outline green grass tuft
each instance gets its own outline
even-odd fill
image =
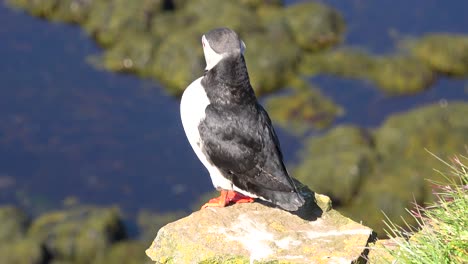
[[[391,242],[395,247],[391,249],[387,246],[387,252],[391,255],[393,259],[390,263],[422,263],[426,264],[435,263],[439,264],[450,263],[468,263],[468,165],[468,158],[463,156],[452,158],[452,164],[447,163],[436,157],[447,165],[451,171],[450,177],[440,172],[447,180],[449,184],[442,184],[438,182],[431,182],[434,186],[434,193],[437,201],[424,207],[417,205],[411,210],[407,210],[410,215],[416,220],[416,226],[410,225],[405,222],[405,226],[400,226],[393,223],[388,218],[385,221],[387,228],[386,232]]]

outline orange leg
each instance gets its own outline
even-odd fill
[[[250,203],[254,202],[254,199],[231,190],[230,191],[222,190],[220,196],[209,200],[208,203],[204,204],[201,208],[202,209],[209,207],[224,207],[228,205],[230,203]]]

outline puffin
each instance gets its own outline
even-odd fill
[[[260,199],[277,206],[287,211],[296,211],[303,205],[305,201],[298,191],[293,180],[285,167],[279,141],[268,114],[258,102],[250,82],[244,55],[246,46],[235,31],[228,28],[216,28],[204,34],[201,39],[206,65],[204,75],[195,80],[185,89],[181,98],[180,109],[182,124],[188,140],[196,155],[208,171],[214,186],[220,192],[220,196],[209,200],[202,208],[213,207],[224,207],[231,204],[240,203],[250,203]]]

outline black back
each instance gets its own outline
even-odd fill
[[[219,168],[223,175],[239,188],[269,200],[287,210],[295,210],[304,203],[303,197],[298,196],[293,182],[287,172],[283,163],[283,158],[277,137],[267,113],[257,101],[250,83],[244,59],[241,54],[224,58],[205,75],[201,82],[206,92],[210,102],[205,111],[206,117],[199,125],[199,130],[203,144],[203,151],[214,165]]]

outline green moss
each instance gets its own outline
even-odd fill
[[[135,73],[144,76],[152,75],[148,68],[153,62],[155,50],[159,43],[157,39],[148,35],[135,33],[127,33],[122,35],[122,41],[116,43],[111,47],[102,55],[98,57],[92,57],[91,61],[95,66],[107,69],[108,70],[118,72],[124,72]],[[126,41],[131,40],[133,41]]]
[[[373,69],[375,64],[374,60],[367,52],[358,49],[344,48],[343,48],[321,53],[310,53],[304,56],[299,70],[304,74],[312,75],[323,74],[323,73],[336,75],[344,77],[361,78],[365,78],[368,72]]]
[[[296,46],[292,40],[288,39],[286,34],[254,34],[249,36],[246,49],[245,56],[246,61],[249,72],[251,83],[257,95],[260,95],[272,92],[281,88],[288,83],[291,78],[295,75],[295,69],[299,59],[300,52],[299,47]],[[277,43],[272,46],[271,43]]]
[[[304,49],[313,51],[320,50],[335,44],[341,41],[342,35],[345,27],[343,19],[339,13],[333,9],[325,5],[314,2],[304,2],[287,7],[285,14],[290,25],[296,42]]]
[[[303,59],[300,67],[300,71],[306,74],[318,75],[319,74],[330,74],[343,77],[367,80],[371,82],[388,94],[398,95],[405,94],[412,94],[426,89],[431,85],[435,78],[435,74],[431,68],[422,61],[412,56],[402,55],[398,54],[385,56],[374,56],[369,54],[362,50],[345,48],[322,53],[308,55]]]
[[[2,263],[15,264],[23,264],[27,263],[38,264],[44,263],[47,258],[47,254],[40,242],[36,240],[32,239],[22,239],[11,242],[13,241],[3,242],[0,243],[0,254]]]
[[[26,214],[21,210],[15,207],[11,206],[2,206],[0,209],[0,244],[6,243],[10,243],[18,239],[24,238],[26,230],[28,226],[30,221]]]
[[[162,1],[143,0],[135,1],[115,0],[110,2],[104,1],[96,1],[91,9],[87,20],[83,25],[86,31],[91,35],[95,37],[99,44],[106,46],[111,46],[118,42],[125,41],[125,38],[121,37],[127,33],[140,33],[147,32],[151,23],[152,18],[161,11],[162,5]],[[126,43],[129,44],[134,40],[131,39],[126,39]]]
[[[203,75],[204,61],[200,44],[200,36],[191,32],[175,32],[164,39],[156,52],[156,58],[151,66],[150,71],[160,82],[164,83],[169,93],[173,95],[181,95],[186,87],[194,80]]]
[[[329,126],[334,120],[338,116],[342,114],[342,109],[337,106],[329,99],[320,93],[319,89],[312,87],[299,84],[297,86],[301,85],[302,88],[294,89],[289,93],[272,97],[268,99],[266,105],[269,113],[275,124],[277,124],[291,132],[297,135],[301,135],[314,128],[323,128]]]
[[[382,89],[388,94],[393,94],[397,95],[406,94],[413,94],[426,89],[432,84],[435,78],[434,72],[425,64],[421,61],[413,57],[405,56],[395,55],[376,58],[374,66],[370,72],[368,78],[377,86]]]
[[[372,149],[372,140],[366,131],[352,126],[340,126],[333,129],[326,134],[320,137],[314,137],[307,141],[301,155],[302,160],[299,166],[293,171],[293,175],[305,184],[311,187],[314,191],[328,195],[336,202],[343,204],[349,203],[352,198],[358,191],[365,177],[369,175],[375,162]]]
[[[97,257],[92,263],[99,264],[117,263],[134,264],[153,263],[145,254],[145,243],[138,241],[133,241],[129,240],[127,241],[119,242],[112,245],[109,250]]]
[[[44,0],[40,1],[36,0],[7,0],[6,2],[11,6],[16,8],[25,9],[32,15],[42,17],[50,17],[53,12],[58,5],[59,1],[57,0]]]
[[[309,139],[302,150],[300,163],[293,171],[293,175],[309,186],[312,190],[330,195],[335,203],[335,207],[354,219],[372,227],[379,235],[384,235],[381,210],[385,212],[396,224],[403,224],[400,215],[405,215],[405,210],[415,201],[421,204],[432,201],[432,187],[425,179],[444,181],[432,172],[434,165],[434,159],[426,152],[425,148],[439,156],[446,157],[454,153],[464,153],[464,144],[468,139],[468,123],[464,121],[468,112],[468,103],[454,102],[446,104],[437,104],[431,105],[389,117],[381,127],[377,129],[371,134],[360,129],[348,126],[338,127],[322,136]],[[411,224],[412,219],[407,219]]]
[[[430,34],[418,39],[414,39],[406,40],[405,44],[413,54],[439,72],[451,75],[463,77],[468,76],[468,35],[446,34]]]
[[[59,21],[74,23],[82,23],[86,21],[89,13],[93,5],[96,1],[69,0],[68,0],[62,0],[58,1],[53,13],[51,15],[51,19]]]
[[[118,212],[115,208],[79,207],[60,211],[56,211],[44,214],[34,221],[29,229],[28,236],[40,241],[44,241],[46,248],[51,254],[56,259],[72,260],[78,263],[88,263],[100,253],[108,249],[111,243],[124,237],[124,232]]]

